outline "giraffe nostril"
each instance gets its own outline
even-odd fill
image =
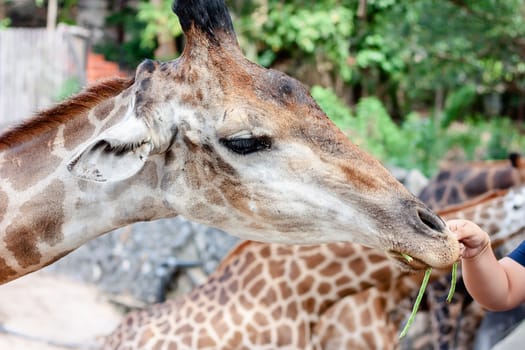
[[[429,210],[425,208],[418,208],[417,213],[419,218],[423,224],[431,229],[431,230],[439,232],[444,232],[445,230],[445,225],[443,221],[440,217],[433,213]]]

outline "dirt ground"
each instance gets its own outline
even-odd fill
[[[21,350],[41,350],[86,349],[93,348],[98,338],[112,331],[119,322],[122,316],[115,307],[111,304],[94,288],[85,284],[63,277],[56,276],[43,271],[39,271],[9,283],[0,287],[0,349]]]

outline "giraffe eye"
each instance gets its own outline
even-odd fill
[[[261,136],[257,137],[253,136],[251,137],[241,137],[228,139],[226,138],[220,139],[220,142],[227,148],[233,152],[241,155],[245,155],[263,150],[270,149],[272,144],[270,137],[266,136]]]

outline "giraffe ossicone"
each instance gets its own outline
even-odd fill
[[[135,222],[182,215],[191,220],[217,227],[242,238],[271,242],[297,244],[350,241],[370,246],[393,254],[406,253],[415,258],[414,268],[426,266],[444,267],[451,264],[459,257],[459,245],[456,238],[446,229],[443,221],[412,195],[377,161],[355,146],[325,115],[302,84],[280,72],[258,66],[244,57],[238,45],[229,14],[223,0],[180,0],[173,5],[188,41],[179,59],[163,63],[147,60],[137,68],[135,78],[129,81],[113,80],[91,88],[14,129],[0,136],[0,199],[8,198],[0,203],[0,282],[6,282],[50,263],[89,240],[113,229]]]

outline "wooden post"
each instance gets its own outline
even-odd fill
[[[154,53],[156,59],[171,59],[175,56],[176,50],[175,43],[171,34],[168,28],[166,28],[162,21],[159,21],[159,30],[157,34],[157,38],[158,46]],[[163,5],[163,0],[151,0],[151,3],[158,9],[156,10],[162,11]]]
[[[0,1],[0,20],[4,19],[6,16],[6,5],[5,1],[1,0],[3,1]]]
[[[57,17],[58,5],[57,0],[49,0],[48,4],[47,13],[47,23],[46,27],[48,31],[54,31],[56,28]]]

